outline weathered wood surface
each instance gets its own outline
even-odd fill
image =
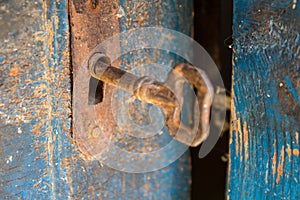
[[[69,36],[67,16],[66,1],[57,2],[53,1],[14,1],[0,1],[1,25],[0,47],[1,82],[0,119],[1,126],[0,133],[0,199],[47,199],[54,198],[58,195],[58,191],[68,188],[68,180],[63,178],[67,169],[59,169],[62,160],[70,151],[64,151],[66,147],[70,145],[71,112],[69,62],[69,50],[68,46]]]
[[[188,154],[184,156],[170,166],[157,172],[141,174],[129,174],[116,171],[102,165],[97,161],[87,161],[78,150],[71,136],[71,92],[70,53],[69,42],[70,36],[68,16],[68,8],[80,16],[80,22],[89,24],[93,20],[100,26],[105,19],[99,17],[96,12],[109,13],[118,10],[120,5],[131,8],[128,2],[115,3],[110,10],[100,10],[105,7],[105,1],[76,1],[77,8],[72,0],[69,8],[67,0],[56,1],[52,0],[21,0],[0,1],[0,28],[0,61],[1,69],[0,86],[1,90],[0,107],[0,199],[141,199],[187,199],[189,195],[189,184],[190,180]],[[164,3],[165,7],[171,10],[161,15],[165,19],[174,18],[174,24],[168,24],[166,20],[164,25],[179,30],[184,30],[189,23],[185,24],[175,8],[182,4],[178,1],[169,1]],[[85,51],[72,57],[74,69],[88,51],[100,41],[92,41],[89,37],[95,37],[91,33],[98,35],[99,27],[95,27],[88,35],[82,34],[80,39],[74,37],[72,41],[79,40],[85,47]],[[154,3],[145,2],[150,11]],[[151,13],[148,17],[152,19],[156,13]],[[192,6],[182,2],[183,6]],[[87,15],[87,10],[92,12]],[[133,19],[139,17],[134,15]],[[106,20],[114,17],[110,16]]]
[[[300,195],[299,148],[300,115],[300,77],[299,48],[300,42],[299,38],[300,28],[300,2],[294,1],[279,1],[257,0],[252,1],[240,0],[234,0],[234,33],[233,88],[234,102],[232,106],[232,132],[230,142],[230,162],[228,178],[228,199],[299,199]]]

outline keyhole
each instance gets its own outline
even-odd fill
[[[103,90],[104,84],[103,82],[96,79],[92,77],[90,79],[89,85],[89,89],[88,104],[91,105],[95,105],[102,102],[103,100]]]
[[[91,0],[91,4],[93,9],[96,9],[99,4],[99,1],[97,0]]]

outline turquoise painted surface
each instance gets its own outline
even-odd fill
[[[1,95],[0,100],[0,141],[1,145],[0,154],[0,199],[138,199],[187,199],[189,195],[189,187],[190,175],[188,158],[187,154],[168,167],[156,172],[141,174],[129,174],[116,171],[102,165],[97,161],[86,161],[78,151],[71,137],[71,122],[72,118],[71,105],[71,83],[69,43],[68,1],[64,0],[58,2],[53,0],[44,1],[40,0],[36,1],[27,0],[19,1],[13,0],[0,2],[1,26],[0,41],[0,69],[1,73],[0,80]],[[180,15],[181,11],[175,8],[173,12],[167,12],[161,18],[164,25],[184,32],[191,29],[191,23],[184,23],[184,18],[192,13],[181,12],[185,15]],[[162,10],[181,5],[190,11],[192,3],[184,3],[177,1],[171,1]],[[156,13],[149,12],[149,18],[153,19]],[[167,19],[173,18],[171,24]]]
[[[192,35],[193,19],[192,13],[193,11],[193,1],[172,0],[162,1],[155,1],[139,0],[135,1],[125,0],[120,0],[120,5],[124,10],[124,17],[120,18],[120,32],[131,30],[142,27],[160,27],[172,29],[188,35]],[[176,161],[170,166],[152,173],[142,174],[136,175],[145,180],[145,176],[153,177],[154,181],[143,181],[143,185],[148,182],[150,188],[155,188],[158,183],[162,186],[160,190],[150,192],[149,199],[155,198],[172,199],[190,199],[191,178],[190,165],[191,165],[189,151],[181,156],[180,160]],[[184,60],[173,53],[155,49],[142,49],[122,56],[121,61],[122,61],[121,68],[128,70],[132,70],[137,76],[144,76],[146,75],[154,77],[160,81],[165,81],[169,70],[177,63]],[[137,102],[135,105],[135,109],[140,111],[131,117],[133,122],[141,118],[146,119],[145,115],[149,115],[149,110],[152,105],[143,105]],[[164,134],[153,136],[151,142],[155,144],[154,150],[157,146],[164,147],[172,139],[164,128]],[[161,155],[162,163],[170,157],[172,157],[167,155]],[[160,116],[152,109],[152,118]],[[139,139],[140,146],[143,147],[145,141]],[[123,45],[121,41],[121,52],[127,44]],[[126,143],[130,143],[131,139],[129,137]],[[126,43],[132,42],[123,38]],[[138,192],[135,197],[140,196]]]
[[[230,144],[230,161],[227,194],[229,199],[299,199],[300,194],[299,149],[300,114],[300,65],[299,61],[300,29],[299,23],[300,13],[300,2],[256,0],[252,1],[234,0],[234,24],[233,28],[234,36],[234,68],[233,82],[234,102],[232,122],[232,132]]]
[[[66,1],[57,2],[53,1],[1,1],[1,35],[0,39],[1,77],[0,135],[1,148],[0,153],[0,199],[48,199],[56,197],[54,181],[60,178],[57,174],[57,165],[66,152],[60,149],[71,140],[61,138],[68,138],[71,122],[70,97],[70,86],[68,46],[69,35],[67,18]]]

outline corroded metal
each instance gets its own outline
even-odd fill
[[[149,76],[140,77],[110,65],[109,60],[104,54],[96,53],[89,59],[89,64],[88,66],[91,76],[99,80],[128,92],[140,100],[160,107],[164,114],[165,118],[165,122],[169,132],[169,134],[182,143],[192,146],[198,146],[202,141],[206,139],[209,133],[210,111],[213,98],[213,89],[209,80],[204,72],[190,65],[184,64],[176,64],[169,73],[166,82],[159,82]],[[184,95],[185,84],[189,84],[196,95]],[[187,112],[183,113],[183,108],[186,104]],[[182,122],[185,117],[187,122],[187,123]]]

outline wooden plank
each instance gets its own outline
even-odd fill
[[[300,92],[299,33],[300,2],[294,1],[280,1],[258,0],[250,1],[234,0],[234,33],[233,86],[234,102],[232,106],[232,132],[230,142],[230,161],[227,193],[229,199],[299,199],[300,193],[299,151],[300,109]]]
[[[18,1],[13,0],[0,2],[1,12],[0,57],[1,83],[0,124],[1,122],[0,139],[1,146],[0,153],[0,199],[52,199],[56,197],[56,181],[59,177],[57,169],[60,160],[64,155],[64,144],[70,142],[70,125],[71,121],[70,96],[69,51],[68,45],[69,38],[66,1],[49,1],[36,0]],[[61,179],[61,185],[65,185]]]

